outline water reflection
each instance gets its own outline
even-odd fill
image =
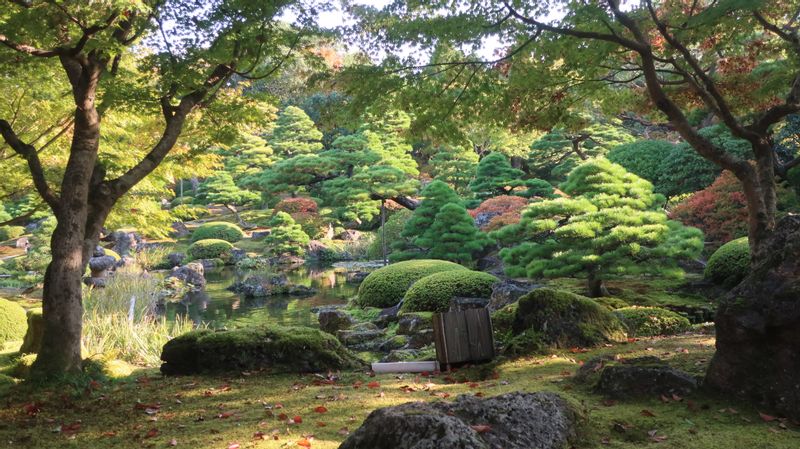
[[[286,273],[290,283],[312,287],[317,290],[317,294],[300,298],[287,295],[282,295],[263,298],[245,298],[228,290],[229,286],[251,274],[267,274],[262,271],[238,271],[232,268],[225,268],[212,271],[206,273],[207,284],[205,291],[188,295],[182,302],[168,304],[166,310],[168,318],[173,319],[177,316],[186,316],[196,324],[205,323],[213,328],[228,327],[237,327],[253,324],[270,324],[316,326],[316,319],[310,309],[321,306],[347,303],[348,299],[356,294],[357,286],[346,283],[346,271],[328,266],[319,266],[307,265]]]

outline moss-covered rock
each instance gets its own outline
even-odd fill
[[[363,367],[364,363],[348,350],[333,336],[313,328],[299,327],[259,326],[254,327],[215,332],[207,329],[192,331],[170,341],[163,347],[161,372],[168,375],[203,373],[214,373],[249,370],[267,370],[272,373],[284,373],[315,372]]]
[[[706,278],[717,284],[728,286],[733,286],[739,283],[748,273],[750,266],[750,250],[747,236],[729,242],[723,245],[712,254],[707,263],[704,274]]]
[[[625,327],[615,315],[605,307],[588,298],[568,292],[546,288],[540,288],[533,291],[519,300],[511,331],[515,337],[533,331],[539,335],[544,346],[554,348],[589,347],[608,342],[626,340]]]
[[[211,239],[218,239],[233,243],[240,241],[244,236],[244,234],[240,227],[234,224],[226,222],[209,222],[201,225],[192,233],[192,241],[196,242],[200,240]]]
[[[27,330],[24,337],[23,343],[20,349],[20,353],[25,354],[34,353],[38,353],[41,347],[44,330],[44,322],[41,308],[29,310],[27,314]]]
[[[643,336],[672,335],[679,333],[684,332],[690,328],[691,324],[687,318],[675,312],[657,307],[627,307],[617,309],[613,312],[623,323],[627,329],[629,336],[634,336],[639,337]]]
[[[390,307],[396,305],[405,295],[407,290],[417,281],[431,274],[447,271],[462,270],[468,270],[461,265],[448,261],[429,259],[404,261],[392,264],[374,271],[368,275],[360,285],[358,297],[356,304],[362,307]]]
[[[0,346],[9,341],[23,340],[27,327],[27,318],[25,310],[17,303],[1,298],[0,299]]]
[[[224,240],[216,239],[205,239],[194,242],[190,245],[187,251],[188,255],[193,259],[206,259],[225,258],[229,257],[230,252],[233,248],[232,244]]]
[[[416,312],[420,311],[443,312],[448,310],[452,297],[489,298],[492,293],[492,285],[499,280],[495,276],[483,272],[467,270],[454,270],[436,273],[422,278],[412,285],[405,295],[402,310]]]

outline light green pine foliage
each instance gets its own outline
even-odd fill
[[[255,176],[274,163],[274,153],[271,147],[263,137],[250,134],[242,134],[239,143],[231,147],[229,151],[230,155],[225,160],[225,165],[226,171],[230,172],[237,183],[241,185],[250,185],[254,180]]]
[[[277,212],[270,221],[269,226],[271,230],[270,234],[264,239],[265,244],[272,254],[277,255],[288,254],[300,256],[305,255],[305,250],[310,240],[309,236],[303,231],[301,225],[297,224],[291,216],[284,212]]]
[[[500,153],[491,153],[480,160],[477,167],[475,179],[469,185],[469,189],[480,199],[487,199],[495,196],[507,194],[515,187],[522,185],[524,173],[520,170],[512,167],[507,157]]]
[[[323,147],[321,140],[323,136],[322,132],[317,130],[314,123],[303,110],[295,106],[289,106],[279,113],[275,128],[269,140],[270,145],[276,154],[282,157],[290,157],[302,154],[311,154],[320,151]]]
[[[486,234],[480,231],[475,225],[474,220],[469,214],[464,206],[458,203],[448,203],[441,207],[435,217],[429,232],[417,239],[414,244],[428,249],[427,256],[432,258],[452,261],[463,264],[469,264],[474,260],[475,256],[492,243]]]
[[[401,234],[402,238],[392,244],[393,251],[390,260],[395,261],[425,257],[424,253],[427,248],[420,246],[418,240],[422,237],[423,241],[432,241],[431,230],[436,215],[443,206],[450,203],[461,204],[461,198],[443,181],[434,180],[422,190],[421,194],[423,199],[414,212],[413,216],[407,222]]]
[[[456,192],[463,193],[467,192],[470,181],[474,178],[479,159],[477,153],[469,148],[459,147],[447,148],[449,147],[439,147],[430,159],[429,166],[431,171],[431,175],[436,179],[443,181],[450,185]]]
[[[226,171],[221,171],[204,182],[206,190],[206,199],[209,203],[226,205],[226,207],[235,206],[242,206],[257,202],[260,198],[260,194],[238,187],[235,183],[231,174]]]

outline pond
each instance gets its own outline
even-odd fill
[[[264,274],[264,271],[239,271],[233,268],[223,268],[205,272],[207,282],[205,291],[191,295],[182,302],[168,304],[166,312],[169,319],[173,319],[179,315],[187,316],[197,324],[204,323],[212,328],[235,327],[257,324],[295,325],[317,327],[317,318],[311,310],[323,306],[347,304],[348,299],[356,295],[359,285],[346,282],[346,269],[331,266],[305,265],[285,273],[290,283],[312,287],[318,291],[315,295],[301,297],[286,295],[279,295],[262,298],[246,298],[227,289],[234,283],[243,279],[252,274]]]

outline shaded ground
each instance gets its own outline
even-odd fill
[[[119,448],[160,447],[225,448],[276,448],[293,447],[334,448],[376,408],[409,401],[448,400],[459,394],[495,395],[515,390],[530,391],[548,390],[562,393],[584,411],[587,426],[584,439],[575,447],[635,448],[649,446],[664,448],[800,448],[800,429],[796,424],[759,415],[759,410],[728,399],[699,394],[690,398],[654,398],[632,402],[605,401],[582,386],[573,385],[569,379],[582,361],[600,354],[619,354],[624,357],[651,355],[660,356],[674,365],[695,374],[702,374],[713,350],[713,337],[695,334],[676,337],[647,339],[586,352],[580,350],[503,362],[483,381],[479,373],[491,370],[474,368],[431,377],[387,375],[371,377],[365,373],[344,373],[335,383],[319,376],[272,376],[262,373],[247,373],[226,378],[204,377],[163,378],[154,370],[142,370],[119,380],[93,384],[88,388],[35,391],[19,386],[5,392],[0,417],[0,446],[47,448],[111,447]]]

